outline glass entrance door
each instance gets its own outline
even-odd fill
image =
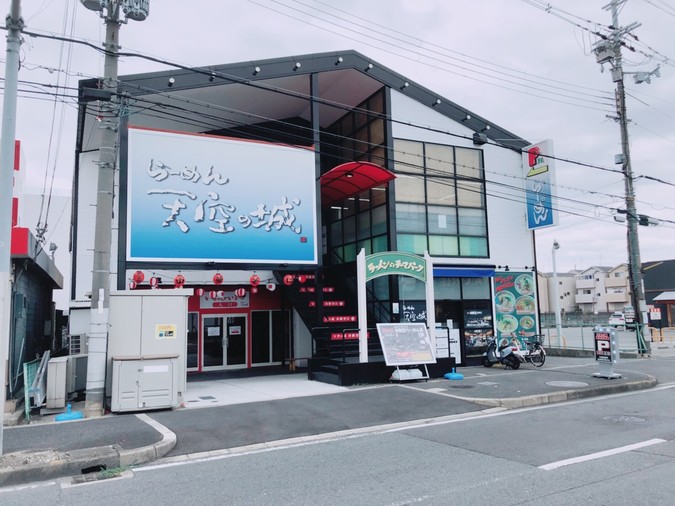
[[[247,315],[210,315],[203,317],[203,355],[202,359],[203,369],[208,370],[212,369],[239,368],[246,366],[247,344]]]

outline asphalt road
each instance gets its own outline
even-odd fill
[[[124,477],[75,486],[66,480],[0,490],[1,505],[56,504],[83,505],[104,502],[123,504],[165,505],[188,501],[193,504],[395,505],[502,504],[672,504],[675,493],[675,424],[675,384],[664,384],[655,389],[607,397],[479,415],[433,425],[415,426],[412,420],[407,426],[364,434],[243,453],[156,464],[128,472]]]

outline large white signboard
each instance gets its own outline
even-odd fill
[[[271,263],[312,264],[317,262],[315,154],[311,149],[204,135],[185,134],[134,128],[129,128],[127,192],[127,259],[150,261],[217,261],[237,263]]]

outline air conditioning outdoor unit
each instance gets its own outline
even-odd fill
[[[48,363],[47,374],[47,384],[46,409],[58,409],[65,408],[68,401],[73,398],[78,391],[83,391],[86,387],[87,355],[73,355],[69,356],[51,358]]]

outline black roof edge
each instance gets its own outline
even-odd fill
[[[138,96],[156,92],[157,88],[145,85],[162,79],[166,80],[166,88],[159,91],[167,91],[221,85],[223,80],[244,84],[265,80],[345,69],[353,69],[365,74],[387,86],[400,92],[452,119],[501,146],[510,148],[518,152],[531,143],[448,99],[388,68],[354,50],[335,51],[200,67],[186,67],[177,65],[171,70],[119,76],[120,86],[120,93],[127,93],[131,96]],[[98,82],[98,78],[79,81],[80,90]],[[169,87],[169,78],[175,79]],[[142,88],[152,88],[152,92]]]

